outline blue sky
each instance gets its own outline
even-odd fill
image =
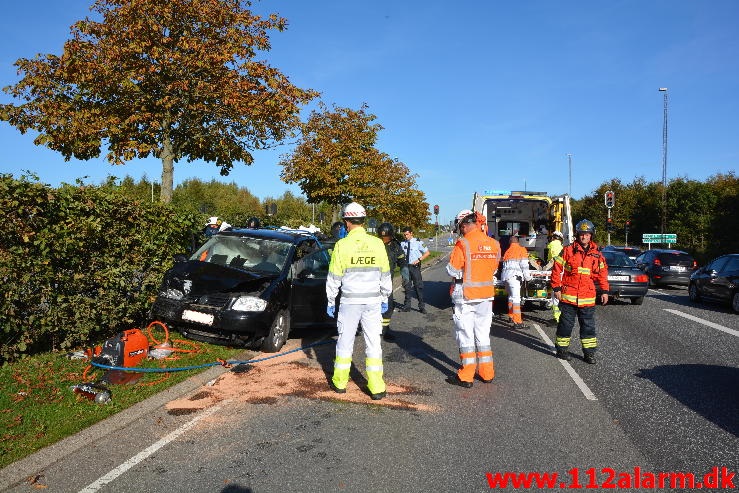
[[[732,0],[683,1],[665,0],[556,1],[548,0],[469,0],[457,2],[434,0],[285,0],[265,0],[253,6],[258,13],[276,12],[289,19],[288,31],[272,33],[272,50],[263,57],[289,76],[296,85],[321,91],[324,103],[355,108],[366,102],[383,127],[377,147],[408,165],[431,205],[440,204],[440,222],[447,222],[459,209],[469,207],[474,190],[525,188],[558,194],[570,191],[568,153],[572,154],[572,196],[582,198],[608,179],[661,181],[662,166],[663,86],[669,89],[668,179],[682,177],[699,180],[736,170],[739,159],[739,29],[739,2]],[[7,2],[0,24],[4,39],[0,49],[0,86],[17,82],[14,60],[40,53],[60,53],[72,23],[88,14],[92,0],[39,0],[35,2]],[[65,162],[57,153],[33,145],[33,137],[0,122],[0,172],[18,175],[28,169],[53,186],[80,178],[97,184],[108,175],[159,178],[162,164],[156,159],[136,161],[119,168],[108,165],[104,159]],[[300,190],[279,181],[279,157],[291,148],[256,153],[253,166],[237,165],[225,181],[234,181],[261,198]],[[182,162],[175,166],[175,184],[188,178],[221,179],[215,164]],[[11,102],[3,92],[0,101]]]

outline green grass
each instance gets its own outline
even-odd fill
[[[177,384],[205,369],[172,372],[166,379],[162,373],[146,373],[134,384],[108,386],[112,394],[111,402],[101,405],[75,394],[69,387],[84,382],[83,375],[89,361],[68,359],[66,352],[52,352],[24,358],[19,361],[0,366],[0,469],[64,438],[72,435],[161,391]],[[187,367],[214,362],[219,359],[233,359],[244,350],[201,343],[197,343],[198,353],[180,355],[176,361],[149,361],[142,363],[142,367],[154,368],[163,367]],[[88,375],[88,381],[96,381],[102,377],[103,369],[92,369]],[[443,255],[443,252],[431,252],[430,260]],[[170,337],[175,340],[181,336],[173,332]]]
[[[169,373],[144,373],[136,383],[121,385],[109,385],[113,399],[107,404],[97,404],[73,392],[69,387],[83,382],[83,373],[89,361],[68,359],[66,353],[54,352],[24,358],[17,362],[5,364],[0,370],[0,447],[0,469],[66,437],[70,436],[159,392],[174,385],[207,368]],[[143,363],[139,366],[152,368],[167,367],[187,367],[214,362],[220,359],[233,359],[244,350],[201,343],[197,343],[198,353],[181,353],[176,360],[154,360]],[[88,380],[96,381],[102,377],[104,370],[92,368],[88,373]],[[180,336],[174,333],[170,336],[175,340]]]

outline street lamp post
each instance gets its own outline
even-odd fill
[[[569,196],[572,197],[571,185],[572,183],[572,154],[568,153],[567,155],[568,159],[569,179]]]
[[[668,131],[668,88],[659,88],[659,92],[663,92],[663,125],[662,148],[662,195],[661,199],[662,203],[661,226],[661,233],[665,235],[666,229],[666,201],[667,179],[667,153]]]

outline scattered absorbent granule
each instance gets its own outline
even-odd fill
[[[409,397],[429,394],[414,387],[387,382],[387,396],[380,401],[372,401],[367,393],[350,379],[346,394],[338,394],[329,388],[330,377],[320,365],[315,357],[307,356],[305,352],[297,351],[287,355],[254,364],[247,372],[227,372],[218,377],[213,384],[189,397],[174,400],[165,405],[170,413],[182,413],[188,410],[204,409],[226,399],[257,404],[279,404],[281,397],[288,396],[363,404],[369,404],[391,408],[418,411],[434,411],[434,406],[411,401]]]

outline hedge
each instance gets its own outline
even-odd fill
[[[0,207],[5,217],[0,226],[0,362],[13,360],[27,354],[51,350],[64,350],[87,346],[128,328],[143,326],[164,273],[172,264],[174,254],[190,251],[194,231],[200,230],[202,219],[197,213],[177,210],[166,204],[135,201],[124,196],[115,186],[64,185],[56,189],[27,177],[17,179],[9,175],[0,175]]]

